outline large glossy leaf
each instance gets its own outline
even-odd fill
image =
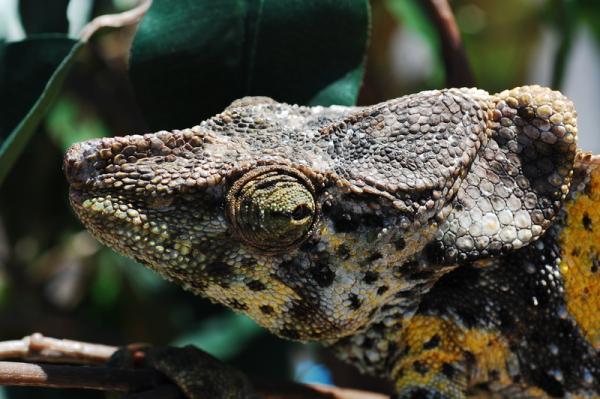
[[[65,34],[43,35],[28,38],[22,41],[5,44],[0,41],[0,185],[15,162],[25,148],[28,141],[54,101],[66,76],[76,57],[93,34],[103,27],[117,27],[134,24],[144,15],[150,4],[148,0],[139,0],[137,6],[126,12],[98,17],[89,23],[82,32],[79,40],[68,38]],[[42,29],[43,23],[27,16],[26,21],[30,21],[29,28],[35,31]],[[50,20],[59,20],[62,12],[60,5],[54,5],[59,11],[50,16]],[[22,12],[28,14],[23,7]]]
[[[170,0],[156,0],[139,28],[132,47],[130,75],[140,104],[152,130],[186,127],[220,111],[234,99],[247,95],[268,95],[280,101],[304,104],[355,104],[363,73],[363,59],[368,40],[369,20],[368,0],[215,0],[179,1],[176,8]]]
[[[34,34],[53,32],[66,34],[69,30],[69,23],[67,17],[67,8],[70,0],[54,0],[50,1],[28,0],[19,0],[19,11],[24,29],[29,35]]]
[[[2,67],[0,74],[0,138],[2,142],[0,146],[0,184],[4,179],[55,98],[68,71],[76,56],[83,47],[83,43],[64,37],[41,37],[8,44],[3,50],[0,60]]]

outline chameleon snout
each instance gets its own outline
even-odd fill
[[[79,189],[90,183],[91,177],[97,173],[95,167],[100,165],[94,165],[95,142],[96,140],[85,142],[75,144],[68,149],[63,159],[63,171],[69,184],[72,189]]]

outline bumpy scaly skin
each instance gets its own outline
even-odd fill
[[[559,93],[532,85],[493,95],[472,88],[422,92],[368,107],[300,107],[279,103],[267,98],[243,98],[218,115],[190,129],[88,141],[73,146],[65,157],[65,171],[71,186],[70,200],[78,216],[100,241],[154,269],[192,291],[244,313],[278,335],[292,339],[321,341],[367,372],[392,378],[400,398],[456,398],[488,394],[497,397],[595,397],[600,390],[599,231],[600,170],[597,159],[576,152],[576,115],[571,102]]]

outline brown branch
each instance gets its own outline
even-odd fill
[[[0,361],[0,386],[25,386],[55,388],[77,388],[130,393],[126,399],[184,399],[178,388],[167,380],[163,375],[152,369],[128,369],[102,366],[117,349],[117,347],[69,340],[64,340],[46,337],[36,333],[19,340],[0,342],[0,359],[36,360],[43,363],[27,363],[12,361]],[[369,392],[322,386],[311,386],[295,383],[289,383],[284,385],[262,384],[255,384],[260,397],[266,399],[385,399],[386,396]],[[66,363],[79,365],[49,364],[44,363]]]
[[[164,384],[167,380],[160,373],[149,369],[125,369],[109,367],[76,366],[66,365],[35,364],[29,363],[0,361],[0,385],[63,388],[76,388],[123,392],[132,392]]]
[[[446,83],[448,87],[471,87],[475,85],[475,82],[458,27],[451,8],[447,0],[420,0],[421,4],[426,10],[436,26],[440,40],[446,75]]]
[[[18,359],[30,361],[39,361],[47,363],[93,364],[104,364],[117,349],[117,347],[99,344],[88,343],[84,342],[46,337],[39,333],[35,333],[20,340],[6,341],[0,342],[0,359]]]

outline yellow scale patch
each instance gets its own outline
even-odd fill
[[[399,335],[400,348],[408,346],[409,350],[407,354],[401,358],[392,371],[392,375],[397,378],[396,385],[399,390],[412,386],[424,386],[433,388],[451,398],[463,398],[466,387],[482,382],[490,381],[489,375],[493,370],[497,375],[497,382],[502,385],[511,384],[511,379],[506,370],[511,353],[506,342],[498,332],[475,329],[466,330],[451,322],[434,316],[415,316]],[[468,371],[468,377],[458,371],[464,367],[465,351],[470,352],[476,360],[476,366]],[[445,363],[449,365],[455,365],[455,375],[451,381],[442,372]],[[428,349],[423,347],[435,336],[439,337],[439,343],[435,347]],[[415,367],[416,362],[425,367],[426,372],[419,372],[419,367]]]
[[[600,165],[591,172],[588,193],[579,193],[575,199],[567,204],[565,208],[567,215],[567,224],[561,233],[560,243],[562,251],[560,267],[565,286],[565,298],[569,312],[574,317],[587,339],[595,349],[600,349]]]

